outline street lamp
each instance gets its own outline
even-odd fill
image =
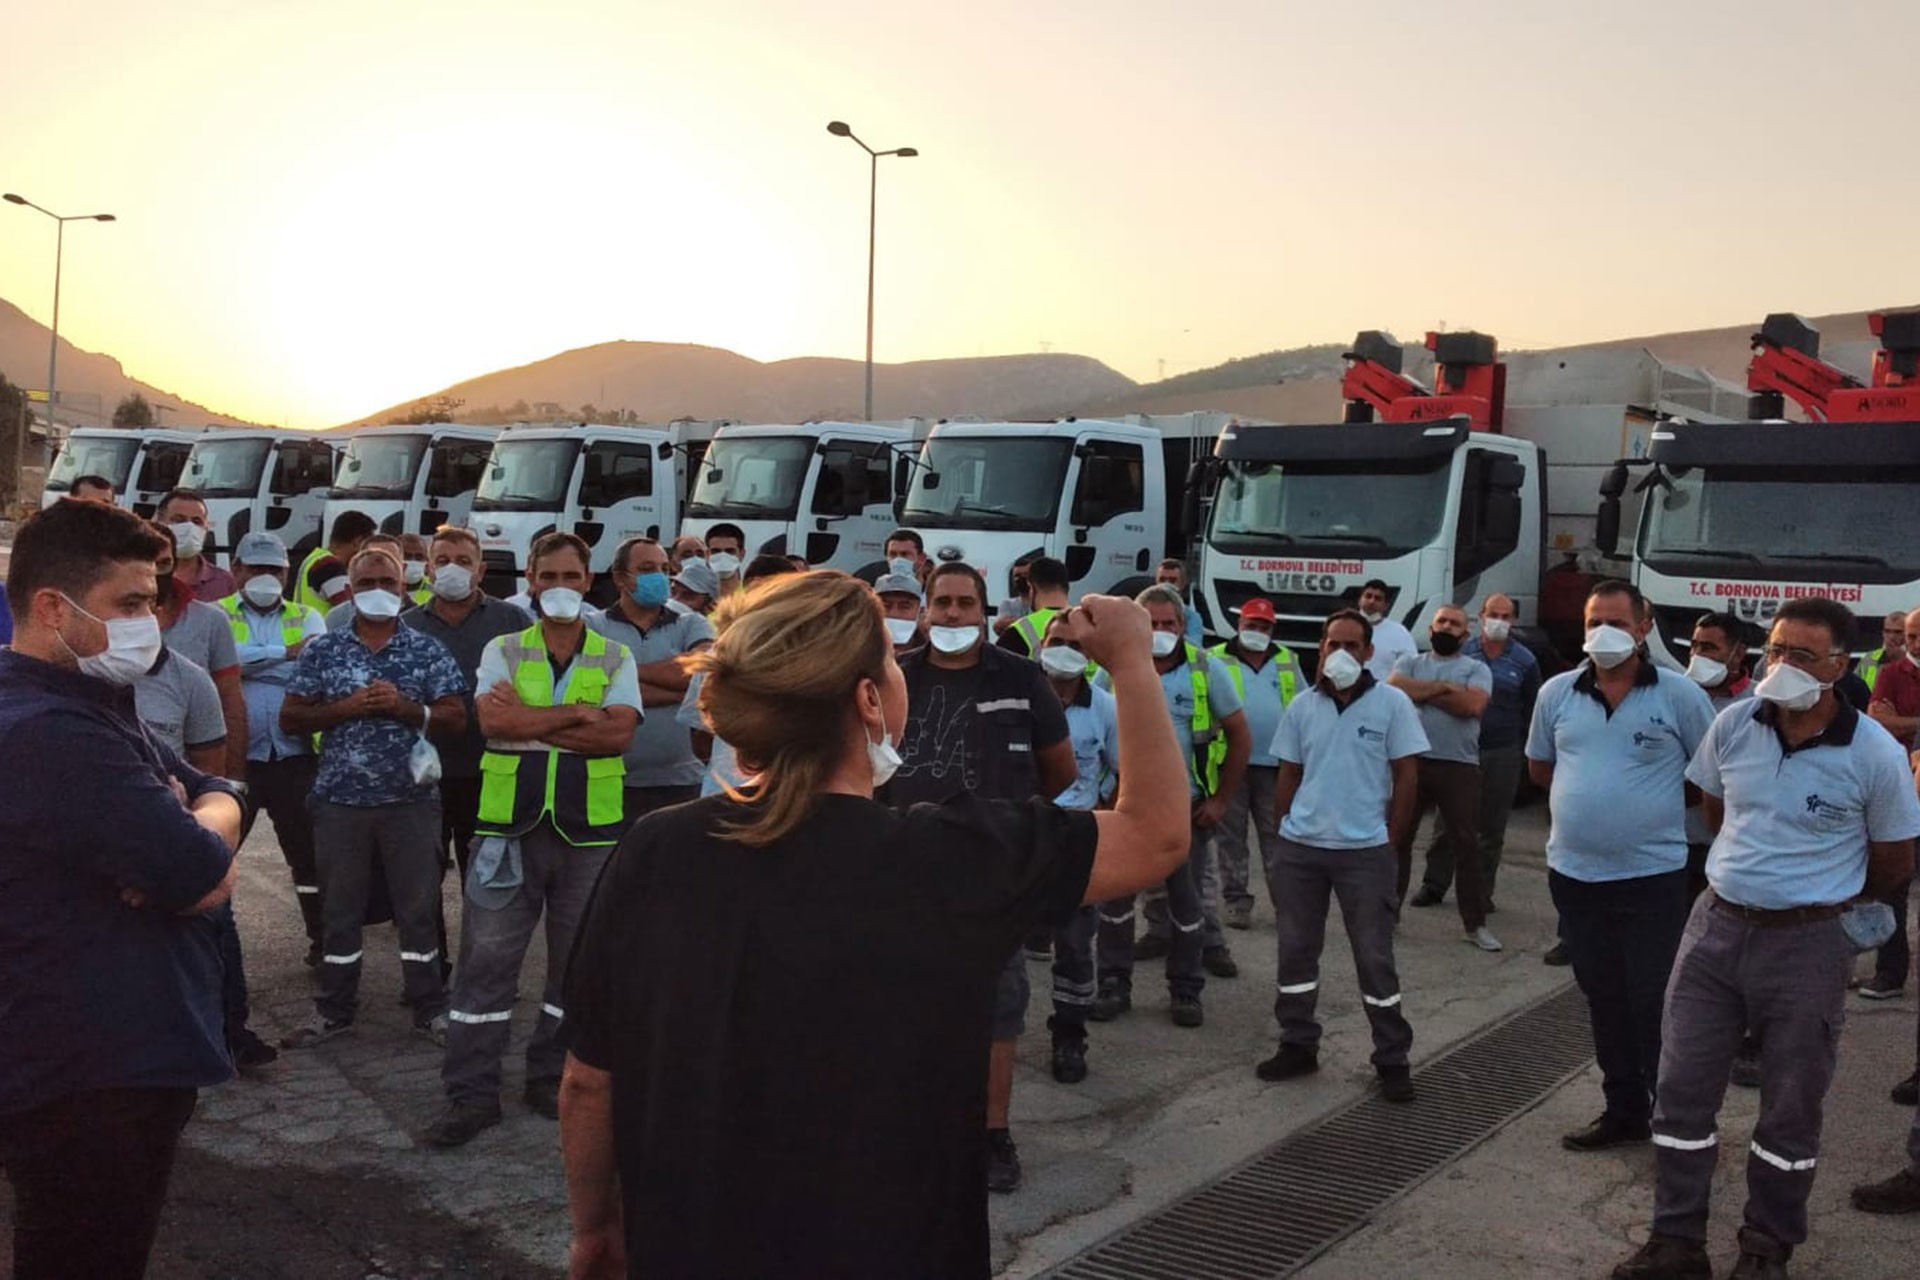
[[[832,121],[826,126],[829,134],[850,139],[870,156],[869,270],[868,274],[864,414],[865,420],[871,421],[873,417],[873,345],[875,230],[877,211],[877,163],[879,158],[889,156],[911,158],[920,154],[914,147],[905,147],[876,151],[855,135],[849,125],[840,121]]]
[[[34,209],[54,219],[57,225],[56,248],[56,267],[50,345],[46,421],[48,443],[52,443],[56,386],[59,304],[65,222],[88,220],[103,222],[116,222],[115,215],[106,213],[87,215],[58,215],[10,191],[0,197],[10,203]],[[26,433],[23,429],[17,448],[15,473],[17,486],[24,463]]]

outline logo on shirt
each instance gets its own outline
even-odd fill
[[[1646,748],[1660,745],[1663,739],[1660,735],[1635,731],[1632,736],[1632,740],[1637,747]],[[1658,724],[1657,720],[1653,722]]]
[[[1358,737],[1366,741],[1384,743],[1386,736],[1383,730],[1363,725],[1357,728]]]
[[[1826,800],[1817,793],[1809,793],[1804,801],[1808,817],[1825,822],[1845,821],[1850,815],[1848,810],[1842,806]]]

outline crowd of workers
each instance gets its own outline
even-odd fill
[[[15,1188],[18,1274],[139,1275],[195,1090],[354,1031],[367,924],[392,920],[413,1030],[442,1049],[445,1107],[419,1129],[427,1144],[458,1147],[502,1120],[502,1068],[527,948],[544,921],[547,959],[524,1069],[523,1105],[558,1120],[571,1047],[587,1075],[621,1052],[605,975],[615,944],[581,935],[615,846],[649,815],[721,794],[784,835],[810,812],[846,688],[813,695],[817,722],[770,729],[709,616],[748,635],[763,583],[804,573],[790,557],[750,555],[735,526],[670,543],[631,537],[612,556],[613,604],[594,610],[590,548],[568,532],[537,540],[522,584],[489,583],[478,539],[464,527],[392,536],[352,511],[297,565],[276,536],[250,532],[214,565],[205,502],[182,489],[145,522],[76,487],[18,531],[7,582],[12,643],[0,665],[0,1160]],[[1904,921],[1920,814],[1909,756],[1920,721],[1920,614],[1888,617],[1882,646],[1851,671],[1852,615],[1828,600],[1786,603],[1763,638],[1725,613],[1700,618],[1685,674],[1651,660],[1647,606],[1630,584],[1600,581],[1585,603],[1585,662],[1547,679],[1507,596],[1435,610],[1422,638],[1391,618],[1391,588],[1372,581],[1323,622],[1310,664],[1279,638],[1274,604],[1255,595],[1209,648],[1175,560],[1138,597],[1149,661],[1185,776],[1184,855],[1145,889],[1068,903],[996,961],[984,1086],[983,1189],[1014,1192],[1022,1171],[1008,1116],[1032,959],[1050,961],[1051,1074],[1068,1085],[1087,1077],[1089,1025],[1133,1015],[1136,962],[1163,958],[1171,1025],[1202,1028],[1207,984],[1239,976],[1230,938],[1252,925],[1254,851],[1275,917],[1277,1050],[1254,1070],[1275,1083],[1318,1070],[1320,968],[1330,905],[1339,903],[1386,1101],[1417,1100],[1394,939],[1403,909],[1455,901],[1463,942],[1490,954],[1504,832],[1523,774],[1549,797],[1548,875],[1560,931],[1548,963],[1569,963],[1589,1002],[1605,1097],[1597,1119],[1562,1139],[1572,1152],[1651,1142],[1659,1171],[1653,1234],[1616,1277],[1708,1276],[1705,1233],[1718,1108],[1729,1080],[1761,1088],[1737,1277],[1778,1276],[1801,1241],[1854,950],[1880,945],[1861,998],[1899,995],[1910,968]],[[1122,784],[1123,678],[1099,661],[1060,561],[1023,560],[1006,601],[968,564],[933,561],[913,531],[896,531],[870,592],[904,692],[904,720],[862,731],[867,792],[890,809],[1004,802],[1089,814],[1111,811]],[[231,909],[232,851],[264,814],[287,863],[317,985],[312,1015],[273,1047],[250,1028],[242,944]],[[1868,1212],[1920,1212],[1920,1117],[1904,1171],[1853,1194]],[[448,869],[463,886],[456,958],[441,904]],[[1438,818],[1420,867],[1415,845],[1430,813]],[[783,881],[798,913],[818,891]]]

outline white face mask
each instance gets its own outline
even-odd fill
[[[247,602],[262,610],[272,609],[282,601],[284,589],[282,583],[274,576],[267,574],[260,574],[248,579],[241,589],[243,595]]]
[[[1251,629],[1243,629],[1238,632],[1238,640],[1241,648],[1251,653],[1264,653],[1272,643],[1270,634]]]
[[[1163,658],[1171,656],[1179,645],[1181,637],[1171,632],[1159,631],[1153,631],[1151,642],[1153,655],[1157,658]]]
[[[353,597],[354,607],[362,617],[374,620],[385,620],[397,617],[401,607],[401,599],[397,594],[379,589],[356,592]]]
[[[740,558],[729,553],[715,553],[709,557],[708,563],[715,573],[723,577],[737,573],[741,564]]]
[[[541,592],[538,599],[542,616],[559,622],[571,622],[580,616],[584,600],[582,593],[566,587],[552,587]]]
[[[1605,669],[1613,669],[1632,657],[1637,650],[1637,640],[1628,630],[1608,624],[1602,624],[1589,629],[1582,649],[1593,661],[1596,666]]]
[[[176,556],[180,558],[193,558],[199,555],[205,545],[206,531],[200,526],[187,521],[168,525],[175,539]]]
[[[1801,711],[1810,709],[1818,702],[1822,692],[1832,687],[1799,668],[1785,663],[1777,663],[1770,669],[1765,679],[1754,687],[1754,695],[1788,710]]]
[[[1719,686],[1727,678],[1728,670],[1724,663],[1701,655],[1695,655],[1691,659],[1686,670],[1687,676],[1700,686],[1708,688]]]
[[[448,563],[435,570],[430,590],[437,598],[450,602],[460,602],[472,595],[473,575],[467,568],[455,563]]]
[[[1057,645],[1041,649],[1040,664],[1048,676],[1065,681],[1085,673],[1087,661],[1084,654],[1065,645]]]
[[[867,750],[873,777],[873,786],[877,788],[887,783],[903,762],[892,741],[891,734],[884,730],[879,742],[868,741]]]
[[[918,620],[901,618],[886,618],[885,626],[892,643],[897,646],[903,646],[914,640],[918,631]]]
[[[1511,630],[1511,620],[1496,618],[1487,618],[1482,620],[1481,631],[1483,638],[1490,641],[1501,642],[1507,639]]]
[[[1365,617],[1370,624],[1376,626],[1384,620],[1386,616],[1383,611],[1377,611],[1362,610],[1362,616]]]
[[[1335,650],[1326,657],[1321,666],[1321,676],[1337,690],[1344,691],[1352,687],[1365,669],[1358,659],[1346,650]]]
[[[895,558],[889,561],[889,572],[894,575],[912,577],[915,573],[915,566],[914,561],[904,558]]]
[[[57,636],[83,673],[119,686],[127,686],[149,671],[159,656],[164,644],[158,618],[151,614],[135,618],[100,619],[91,614],[67,597],[62,596],[75,610],[105,627],[109,647],[101,653],[83,657],[75,654],[63,636]]]
[[[974,648],[981,638],[981,630],[978,626],[956,627],[934,626],[929,628],[929,639],[935,649],[948,656],[958,656]]]
[[[663,607],[671,614],[676,617],[688,616],[694,612],[690,607],[677,599],[669,598]]]
[[[409,587],[418,586],[425,578],[428,563],[422,560],[407,560],[403,562],[404,580]]]

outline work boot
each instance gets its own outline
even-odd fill
[[[440,1048],[444,1048],[447,1040],[449,1021],[445,1013],[435,1015],[423,1022],[416,1023],[413,1028],[415,1033]]]
[[[476,1101],[454,1102],[422,1133],[422,1140],[430,1145],[443,1148],[463,1146],[486,1129],[501,1122],[501,1110],[496,1099],[492,1104]]]
[[[1195,996],[1173,996],[1170,1000],[1170,1014],[1173,1025],[1184,1028],[1198,1028],[1204,1024],[1204,1011],[1200,999]]]
[[[1650,1125],[1645,1121],[1628,1121],[1609,1112],[1604,1112],[1584,1128],[1563,1135],[1561,1141],[1564,1148],[1575,1151],[1590,1152],[1621,1146],[1645,1143],[1651,1140]]]
[[[550,1080],[528,1080],[524,1087],[522,1100],[530,1110],[550,1120],[559,1120],[559,1081]]]
[[[1557,941],[1542,957],[1543,964],[1554,967],[1564,967],[1570,965],[1570,959],[1564,941]]]
[[[1891,1099],[1897,1104],[1904,1107],[1920,1106],[1920,1069],[1894,1086],[1891,1092]]]
[[[1792,1252],[1791,1247],[1783,1245],[1753,1228],[1743,1227],[1738,1234],[1741,1252],[1729,1280],[1788,1280],[1786,1263]]]
[[[277,1050],[267,1044],[249,1028],[243,1026],[229,1038],[229,1047],[236,1069],[242,1072],[252,1071],[276,1061],[279,1055]]]
[[[317,941],[311,941],[304,959],[304,966],[309,969],[318,969],[322,963],[323,955],[321,944]]]
[[[1077,1084],[1087,1077],[1086,1050],[1086,1041],[1084,1037],[1054,1035],[1052,1043],[1051,1068],[1053,1077],[1057,1082],[1065,1084]]]
[[[1410,905],[1419,908],[1431,907],[1441,904],[1445,898],[1445,892],[1423,883],[1410,899]]]
[[[1146,961],[1165,957],[1171,951],[1168,937],[1149,933],[1136,939],[1133,953],[1135,961]]]
[[[1131,1009],[1130,988],[1115,981],[1101,982],[1097,996],[1088,1013],[1089,1020],[1097,1022],[1110,1022]]]
[[[1217,978],[1230,979],[1239,976],[1239,969],[1228,947],[1224,943],[1216,946],[1205,948],[1202,954],[1202,965],[1207,973]]]
[[[310,1048],[350,1031],[352,1027],[352,1021],[330,1021],[316,1011],[306,1022],[281,1040],[280,1048],[294,1050]]]
[[[1281,1044],[1276,1055],[1256,1065],[1256,1074],[1259,1079],[1270,1082],[1279,1082],[1312,1074],[1318,1071],[1317,1050],[1297,1045]]]
[[[1408,1103],[1416,1100],[1417,1092],[1410,1078],[1410,1068],[1405,1065],[1392,1066],[1381,1066],[1376,1068],[1382,1098],[1389,1103]]]
[[[1008,1129],[990,1129],[986,1131],[989,1157],[987,1173],[987,1188],[990,1192],[1002,1194],[1010,1193],[1019,1187],[1022,1179],[1022,1170],[1016,1147]]]
[[[1251,904],[1243,902],[1229,902],[1223,906],[1222,917],[1223,924],[1227,927],[1239,930],[1248,930],[1251,926]]]
[[[1920,1212],[1920,1173],[1908,1168],[1880,1182],[1856,1186],[1852,1189],[1850,1199],[1854,1209],[1868,1213],[1892,1215]]]
[[[1611,1274],[1614,1280],[1689,1280],[1696,1277],[1712,1278],[1712,1263],[1703,1242],[1664,1236],[1655,1234],[1632,1257],[1615,1267]]]

